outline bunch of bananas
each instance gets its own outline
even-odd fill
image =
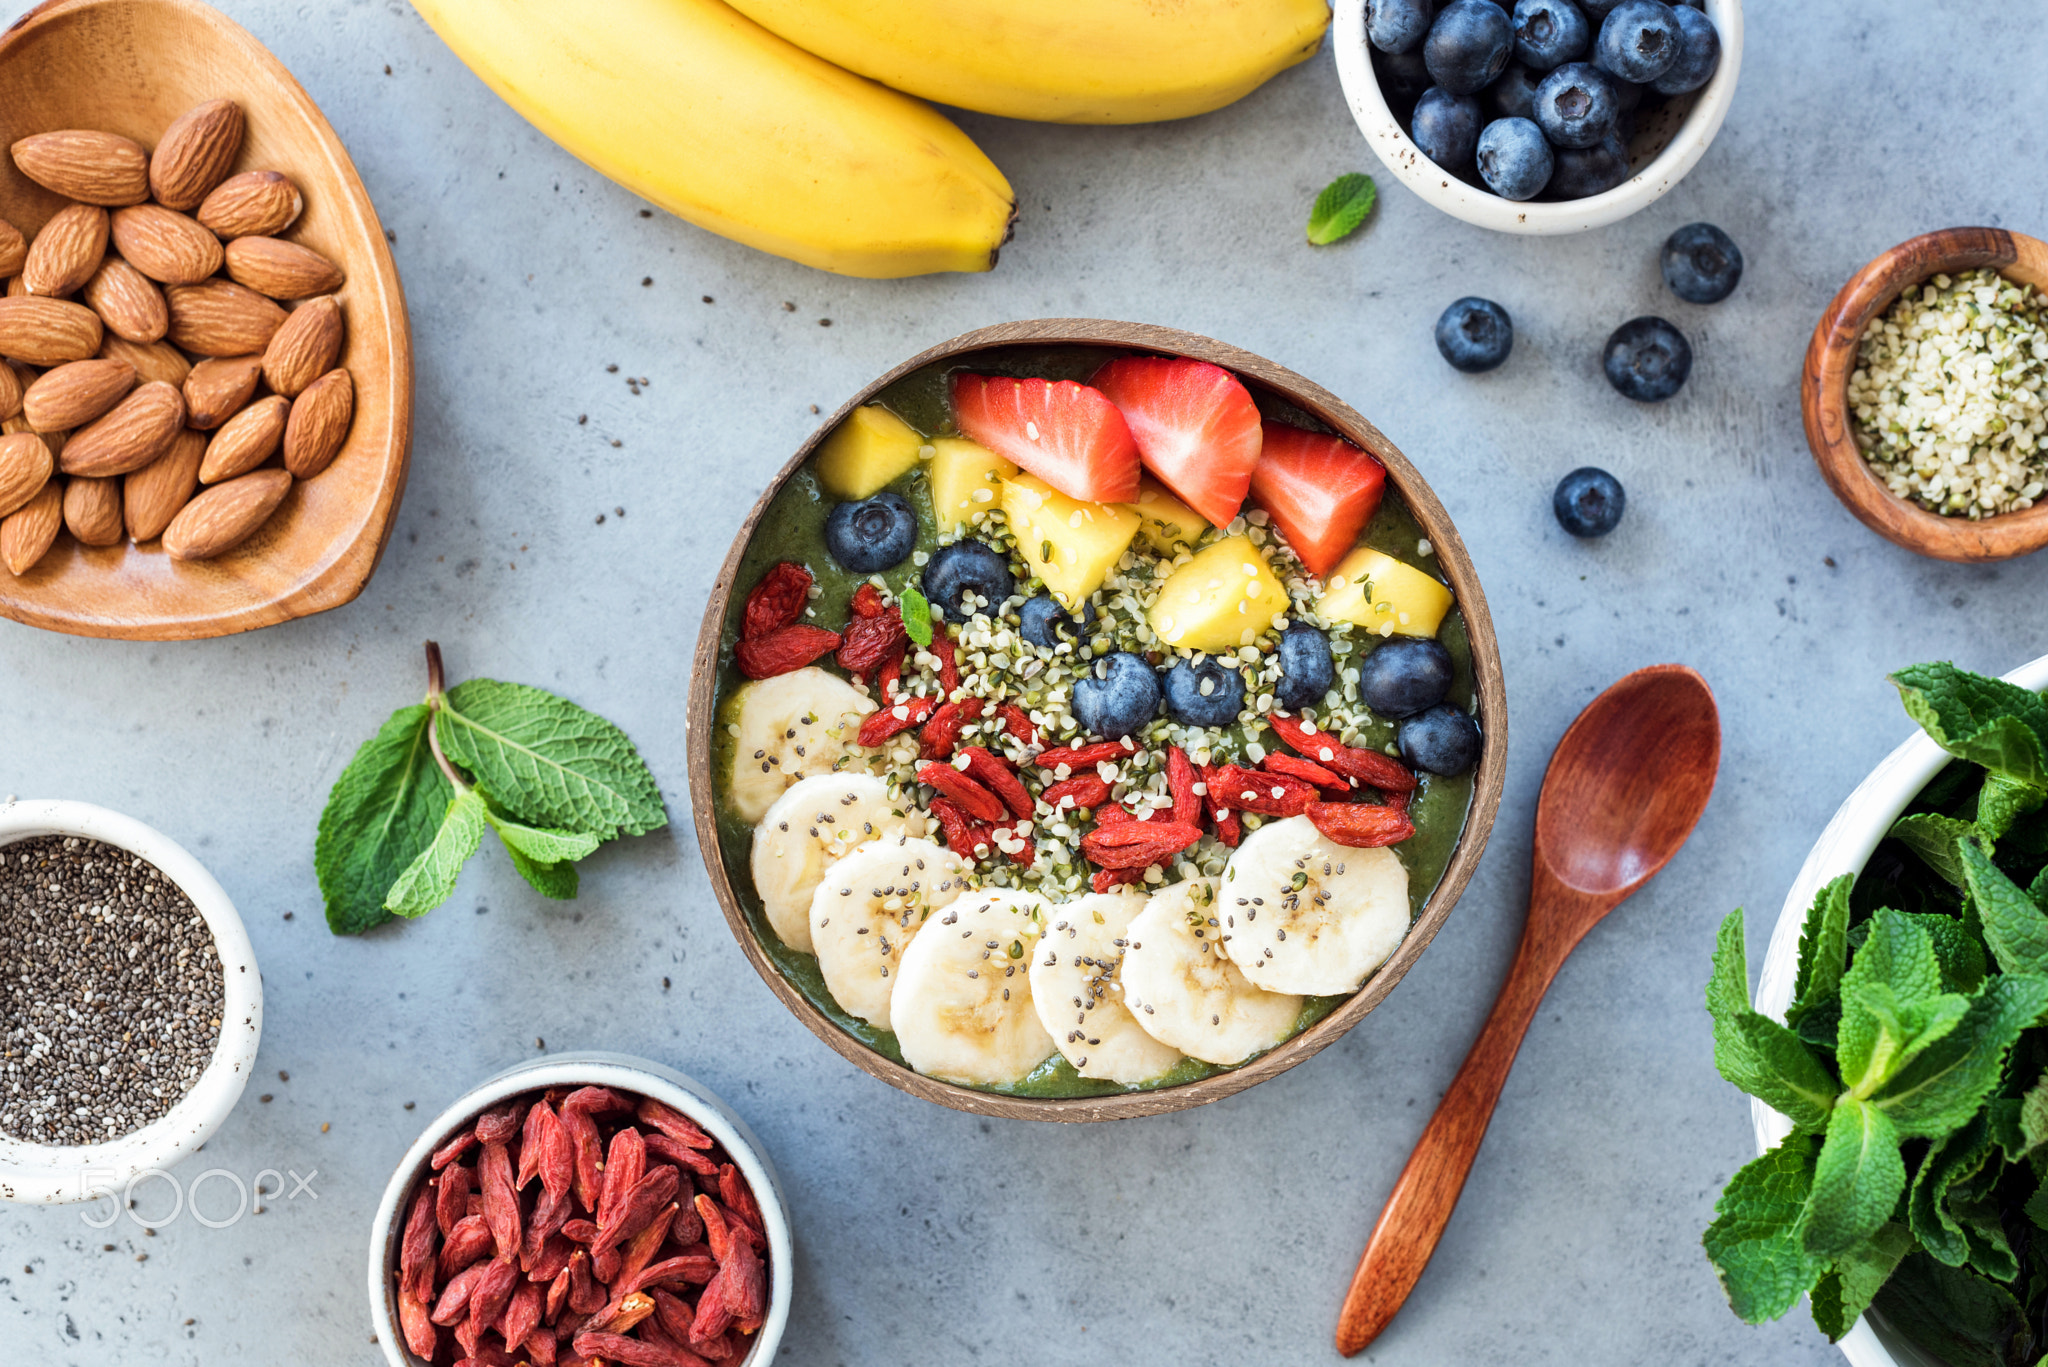
[[[418,10],[463,60],[535,126],[596,169],[695,225],[825,271],[877,278],[991,269],[1015,219],[1015,196],[1003,174],[956,125],[916,97],[1009,117],[1077,123],[1129,123],[1186,117],[1227,105],[1315,51],[1330,17],[1326,0],[730,0],[603,0],[594,6],[551,0],[413,0]]]

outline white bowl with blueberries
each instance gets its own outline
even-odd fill
[[[1465,222],[1505,232],[1544,235],[1580,232],[1614,223],[1658,200],[1695,165],[1722,125],[1738,79],[1744,29],[1739,0],[1336,0],[1334,42],[1339,72],[1353,116],[1381,162],[1424,200]]]

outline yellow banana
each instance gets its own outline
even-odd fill
[[[690,222],[748,245],[825,270],[869,278],[990,269],[1014,215],[1014,195],[1004,176],[957,126],[923,103],[841,69],[783,40],[717,0],[416,0],[416,8],[459,57],[536,127],[594,168]]]
[[[1191,116],[1228,105],[1317,50],[1330,18],[1328,0],[731,0],[735,7],[773,31],[828,60],[906,92],[955,107],[1038,121],[1111,124],[1147,122]]]

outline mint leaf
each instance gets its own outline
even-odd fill
[[[443,904],[452,895],[462,866],[478,850],[485,830],[487,809],[483,796],[473,788],[454,797],[431,844],[402,872],[387,894],[385,908],[401,916],[413,919]]]
[[[1834,1109],[1816,1165],[1812,1193],[1799,1225],[1805,1251],[1822,1258],[1837,1258],[1873,1236],[1889,1219],[1907,1182],[1896,1126],[1884,1112],[1869,1102],[1845,1096]]]
[[[1707,1010],[1717,1024],[1752,1009],[1746,962],[1746,945],[1743,910],[1737,909],[1726,917],[1719,928],[1710,977],[1706,992]]]
[[[2048,973],[2048,917],[2006,876],[1974,842],[1960,842],[1959,850],[1968,892],[1982,924],[1983,936],[2004,974]]]
[[[1887,833],[1908,847],[1936,874],[1953,885],[1960,887],[1964,881],[1961,860],[1956,848],[1960,838],[1977,832],[1975,823],[1933,813],[1922,813],[1900,817]]]
[[[911,641],[921,647],[929,647],[932,643],[932,626],[929,602],[915,586],[906,586],[899,597],[900,614],[906,633]]]
[[[588,856],[603,842],[595,835],[530,826],[494,809],[487,812],[487,820],[498,834],[517,872],[543,896],[559,900],[574,900],[580,885],[574,862]]]
[[[534,860],[509,843],[504,847],[515,869],[525,881],[544,896],[556,900],[574,900],[578,895],[580,879],[576,864],[569,862],[547,863]]]
[[[1725,1080],[1791,1118],[1798,1129],[1816,1132],[1824,1128],[1841,1087],[1795,1032],[1752,1010],[1748,990],[1742,912],[1738,910],[1725,919],[1720,929],[1713,970],[1707,992],[1707,1005],[1714,1022],[1715,1062]]]
[[[1812,1187],[1816,1141],[1812,1136],[1794,1133],[1774,1150],[1749,1163],[1734,1175],[1716,1203],[1716,1218],[1701,1240],[1735,1313],[1747,1323],[1758,1324],[1783,1316],[1826,1269],[1826,1262],[1807,1253],[1794,1230]]]
[[[2048,755],[2044,755],[2043,737],[2048,737],[2048,707],[2039,696],[2017,685],[1964,671],[1944,662],[1910,667],[1891,676],[1909,713],[1943,749],[2034,790],[2048,791]]]
[[[1998,1203],[1986,1193],[1979,1191],[1966,1196],[1952,1192],[1950,1207],[1963,1232],[1967,1246],[1967,1266],[1997,1281],[2011,1282],[2018,1276],[2019,1264],[2003,1227]]]
[[[1868,1240],[1840,1257],[1812,1291],[1812,1317],[1830,1341],[1838,1342],[1852,1328],[1902,1260],[1915,1249],[1915,1241],[1909,1229],[1890,1221]]]
[[[1795,1027],[1817,1008],[1839,999],[1841,979],[1847,964],[1847,937],[1850,914],[1850,895],[1855,875],[1843,874],[1826,885],[1817,896],[1803,926],[1793,1004],[1787,1013],[1787,1023]]]
[[[1376,199],[1376,187],[1372,178],[1361,173],[1348,173],[1331,182],[1317,197],[1308,220],[1307,239],[1313,245],[1327,245],[1347,237],[1361,225],[1374,206]]]
[[[2003,1287],[1971,1272],[1946,1267],[1921,1252],[1907,1257],[1873,1300],[1874,1307],[1890,1325],[1927,1354],[1952,1367],[2005,1367],[2009,1362],[2024,1361],[2015,1350],[2032,1339],[2022,1307]]]
[[[1990,840],[1996,841],[2006,835],[2020,818],[2041,808],[2048,792],[2021,782],[2002,773],[1990,772],[1978,795],[1976,823]]]
[[[1960,1222],[1950,1213],[1947,1203],[1950,1187],[1980,1171],[1992,1148],[1989,1127],[1980,1116],[1931,1145],[1912,1181],[1908,1196],[1908,1219],[1911,1231],[1930,1256],[1947,1265],[1959,1267],[1968,1263],[1970,1246]]]
[[[1907,918],[1928,934],[1940,965],[1944,990],[1966,995],[1974,993],[1989,971],[1985,947],[1957,917],[1939,913],[1914,913]]]
[[[390,919],[384,900],[394,881],[433,841],[453,789],[434,762],[427,740],[429,709],[423,704],[400,709],[358,750],[333,787],[319,821],[314,862],[330,929],[337,934],[357,934]]]
[[[1877,1094],[1872,1103],[1890,1116],[1902,1138],[1936,1138],[1964,1125],[1981,1107],[2000,1081],[2006,1054],[2023,1030],[2034,1024],[2048,1006],[2048,978],[2007,973],[1990,979],[1970,1001],[1967,1012],[1955,1028],[1902,1069]]]
[[[1846,1009],[1841,1028],[1838,1064],[1851,1095],[1865,1100],[1916,1057],[1955,1029],[1968,1011],[1969,999],[1959,994],[1944,994],[1917,1002],[1903,1002],[1889,985],[1859,982],[1845,996]]]
[[[1901,1001],[1909,1004],[1936,996],[1942,992],[1941,968],[1929,935],[1915,920],[1888,908],[1879,909],[1869,921],[1869,932],[1842,984],[1845,1001],[1852,981],[1882,984],[1891,988]]]
[[[2026,1153],[2048,1142],[2048,1071],[2042,1076],[2020,1101],[2017,1119],[2019,1132],[2024,1144],[2023,1151],[2009,1155],[2015,1162]]]
[[[639,835],[667,824],[659,788],[627,736],[613,724],[545,690],[479,678],[462,683],[446,693],[438,724],[439,741],[450,759],[473,775],[505,809],[524,820],[610,838],[621,832]]]

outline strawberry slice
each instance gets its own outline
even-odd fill
[[[1099,390],[1074,382],[958,374],[951,379],[954,421],[965,435],[1041,479],[1060,492],[1078,500],[1103,503],[1132,502],[1138,497],[1141,468],[1138,449],[1123,415]]]
[[[1385,487],[1386,469],[1375,457],[1342,439],[1270,422],[1264,424],[1262,454],[1251,478],[1251,499],[1273,518],[1304,565],[1318,577],[1327,577],[1353,548],[1362,530],[1378,510]]]
[[[1137,444],[1142,465],[1199,514],[1218,526],[1226,526],[1239,512],[1261,453],[1261,419],[1249,392],[1230,372],[1210,363],[1182,358],[1128,357],[1109,362],[1090,379],[1121,411]]]

